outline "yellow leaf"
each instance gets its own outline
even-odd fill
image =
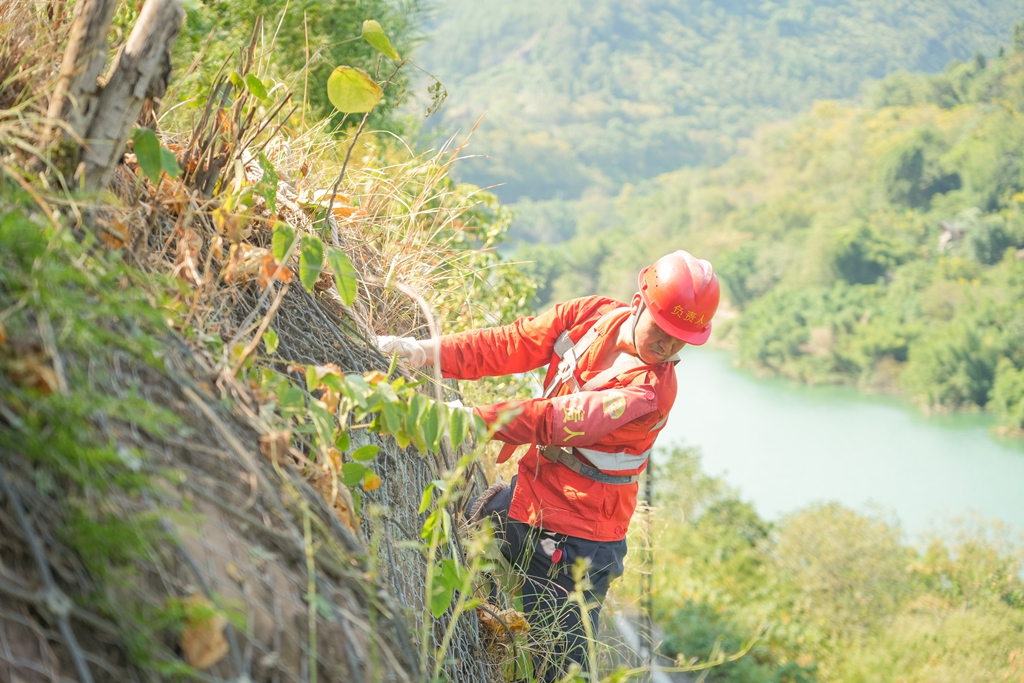
[[[59,385],[56,373],[47,363],[46,357],[42,354],[31,354],[8,362],[6,369],[8,376],[15,382],[23,386],[37,390],[46,395],[58,391]]]
[[[382,480],[376,473],[369,472],[365,475],[362,486],[365,491],[372,491],[376,490],[381,486]]]
[[[339,111],[349,113],[362,113],[371,111],[381,100],[383,92],[380,86],[366,72],[354,67],[340,66],[333,71],[328,80],[327,87],[329,100]]]
[[[284,283],[290,283],[293,279],[294,275],[292,271],[288,268],[279,264],[277,260],[272,254],[268,252],[262,257],[259,278],[260,288],[265,289],[276,276],[276,281]]]
[[[499,611],[492,607],[488,610],[478,608],[477,613],[482,627],[493,636],[507,640],[510,631],[512,635],[524,634],[530,630],[530,626],[526,619],[524,614],[513,609]]]
[[[336,477],[320,476],[317,480],[317,487],[321,495],[334,511],[339,521],[352,531],[357,533],[357,522],[354,512],[354,507],[350,492],[346,486],[338,486]]]
[[[364,374],[364,380],[369,384],[376,384],[382,381],[386,381],[387,377],[384,373],[378,370],[372,370]]]
[[[186,661],[190,666],[201,670],[209,668],[219,661],[228,653],[229,647],[223,633],[227,620],[225,616],[215,611],[214,607],[203,596],[196,594],[186,602],[186,624],[181,637],[180,645]]]
[[[130,233],[128,224],[120,217],[116,217],[101,227],[99,235],[101,240],[108,248],[115,249],[120,249],[127,245],[130,238]]]
[[[291,433],[288,429],[287,430],[274,431],[259,437],[260,450],[263,455],[273,462],[280,462],[282,457],[287,454],[291,439]]]

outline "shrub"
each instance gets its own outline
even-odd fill
[[[1004,426],[1013,430],[1024,430],[1024,368],[1018,369],[1009,358],[1003,357],[998,362],[988,407],[998,416]]]

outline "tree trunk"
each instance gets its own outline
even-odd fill
[[[170,54],[185,14],[180,0],[147,0],[127,43],[112,65],[107,83],[103,88],[97,102],[96,113],[87,131],[83,156],[86,189],[95,190],[105,188],[124,151],[127,138],[140,113],[146,98],[160,98],[165,93],[170,73]]]
[[[85,135],[95,111],[96,97],[100,89],[97,80],[105,65],[108,51],[107,38],[112,20],[118,4],[117,0],[85,0],[76,6],[69,42],[60,67],[60,75],[48,108],[48,118],[67,122],[74,134],[80,137]]]

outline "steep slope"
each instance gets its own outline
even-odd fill
[[[264,58],[244,48],[235,74],[212,82],[186,128],[131,133],[131,152],[94,171],[74,158],[94,151],[51,134],[74,124],[45,118],[66,41],[91,60],[90,40],[107,45],[100,3],[77,4],[79,14],[54,21],[40,5],[0,4],[0,127],[0,660],[0,681],[238,681],[489,681],[498,678],[504,648],[491,649],[470,602],[481,559],[457,538],[451,524],[459,497],[480,486],[473,445],[484,435],[480,424],[444,405],[451,388],[428,381],[422,387],[375,348],[374,333],[425,333],[493,310],[487,287],[504,287],[496,257],[477,248],[500,235],[502,225],[469,188],[457,189],[445,176],[451,158],[362,159],[339,178],[346,151],[322,124],[305,128],[278,114],[287,91],[268,99]],[[158,104],[137,94],[157,92],[140,79],[118,100],[122,78],[167,78],[159,69],[174,34],[153,17],[184,15],[178,0],[148,0],[139,19],[115,16],[133,35],[103,81],[86,85],[67,118],[91,111],[108,123],[111,100],[131,127],[139,115],[145,124]],[[155,73],[132,61],[138,44],[151,51]],[[429,312],[440,303],[447,309],[439,322]]]

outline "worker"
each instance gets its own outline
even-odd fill
[[[529,445],[509,486],[493,485],[470,509],[472,520],[491,515],[504,557],[523,575],[522,604],[534,632],[561,634],[561,643],[547,643],[548,662],[534,660],[539,680],[557,680],[574,661],[585,673],[588,669],[587,627],[578,605],[571,604],[568,597],[576,588],[572,567],[579,559],[586,563],[586,592],[591,632],[596,634],[598,613],[611,581],[622,574],[628,527],[637,503],[639,474],[645,469],[657,435],[665,425],[677,391],[674,366],[684,345],[701,345],[709,338],[720,295],[719,285],[710,263],[677,250],[639,272],[639,289],[628,305],[599,295],[562,302],[535,318],[522,318],[507,326],[445,335],[436,340],[384,337],[377,339],[383,352],[395,353],[413,367],[431,364],[438,350],[443,377],[466,380],[524,372],[548,366],[542,397],[472,408],[490,426],[505,415],[493,437],[505,443],[497,462],[505,462],[519,445]]]

